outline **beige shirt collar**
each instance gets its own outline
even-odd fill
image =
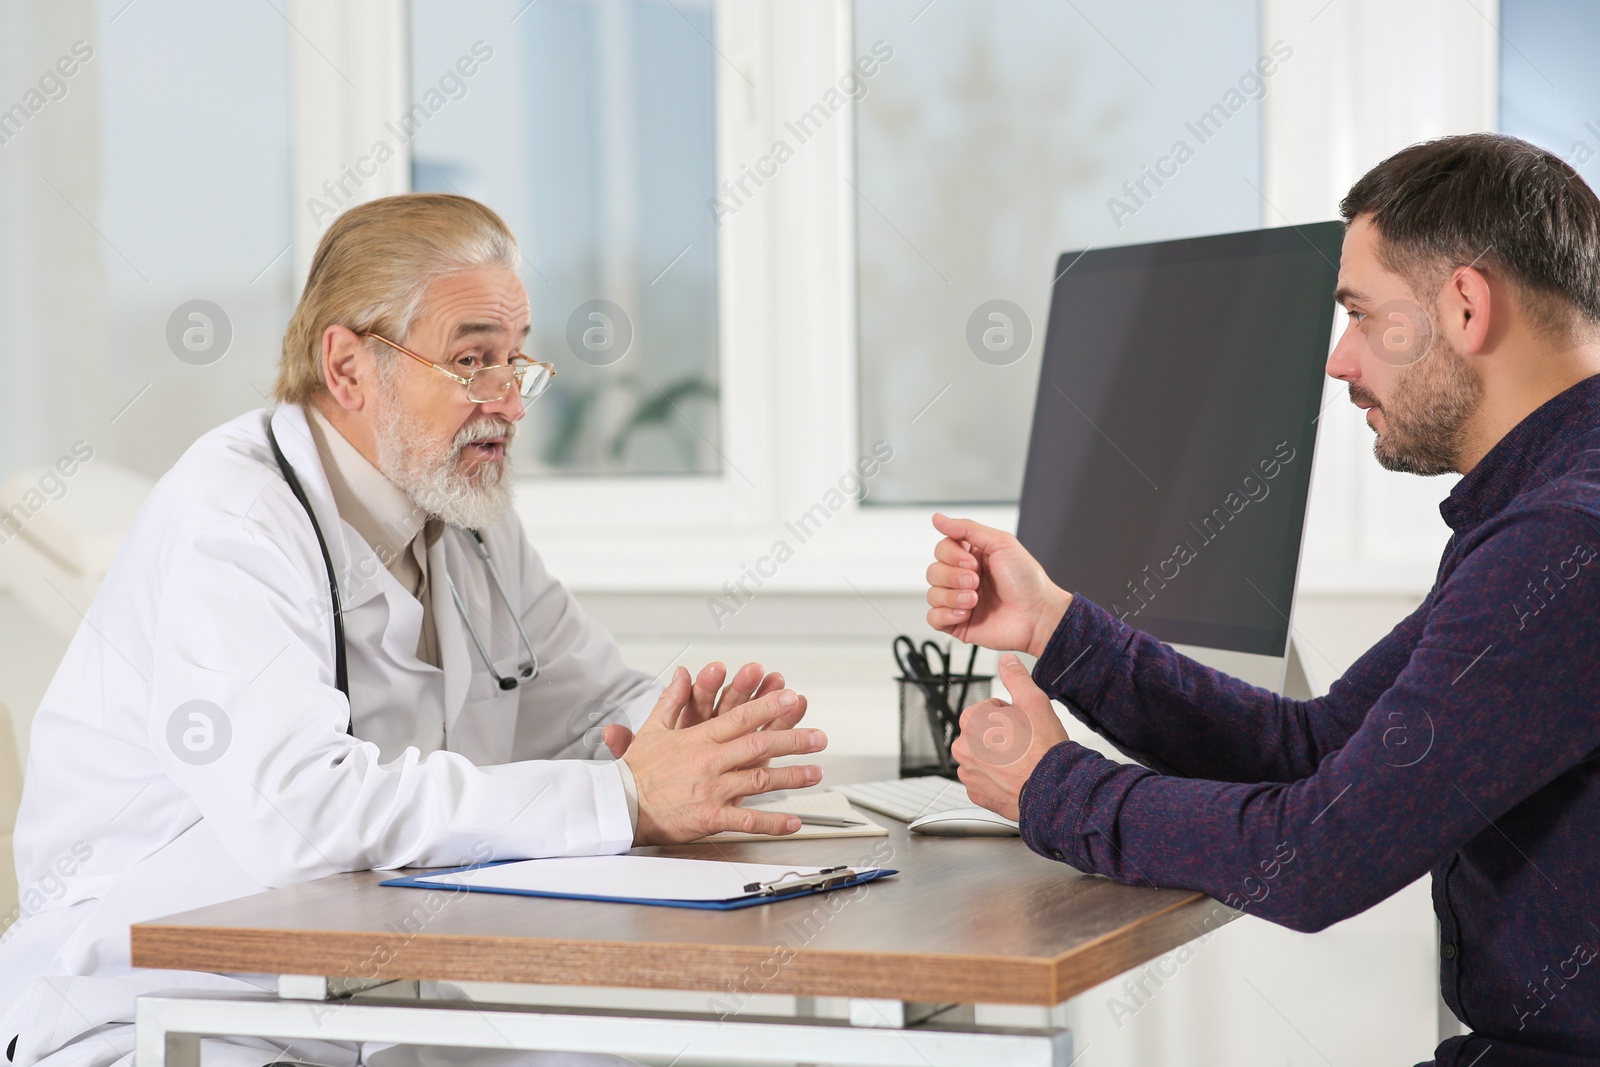
[[[401,586],[421,603],[423,614],[416,653],[422,661],[438,668],[441,662],[434,623],[427,551],[442,535],[443,523],[429,516],[368,460],[316,409],[308,406],[308,421],[338,512],[372,548],[378,559]]]
[[[428,515],[369,461],[313,406],[308,405],[309,423],[318,451],[321,456],[339,514],[366,540],[387,568],[394,571],[395,562],[411,551],[411,544],[425,524]]]

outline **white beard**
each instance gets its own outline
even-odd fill
[[[463,529],[480,529],[497,523],[510,511],[515,483],[510,470],[509,444],[516,427],[499,418],[475,419],[463,427],[448,446],[431,447],[419,419],[405,410],[392,393],[384,398],[374,429],[379,470],[409,497],[417,507],[449,524]],[[491,437],[506,437],[507,453],[497,462],[480,464],[473,479],[460,472],[462,449],[474,441]]]

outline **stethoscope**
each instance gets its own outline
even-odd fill
[[[510,676],[501,676],[491,659],[486,645],[472,621],[468,606],[447,573],[445,580],[471,639],[501,690],[509,691],[538,677],[540,669],[539,660],[517,612],[510,600],[480,532],[474,529],[464,531],[469,535],[475,552],[483,561],[496,591],[510,613],[526,655],[526,661]],[[268,441],[278,466],[293,494],[310,521],[323,559],[332,608],[336,658],[335,665],[335,684],[349,702],[347,653],[342,615],[342,603],[329,552],[322,530],[302,486],[282,451],[270,423],[267,428]]]

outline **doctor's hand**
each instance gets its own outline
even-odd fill
[[[961,732],[951,750],[959,765],[958,776],[974,802],[1011,819],[1018,820],[1020,793],[1044,755],[1068,736],[1047,695],[1033,681],[1027,669],[1015,655],[1002,655],[999,667],[1006,690],[1016,699],[1014,704],[994,697],[967,708],[960,717]]]
[[[675,728],[691,726],[729,712],[753,699],[758,699],[784,688],[785,680],[780,672],[765,673],[761,664],[752,662],[744,665],[728,680],[725,664],[714,662],[701,669],[693,684],[690,699],[669,725]],[[625,725],[611,724],[604,728],[602,738],[614,757],[621,759],[633,741],[633,731]],[[783,714],[767,729],[791,729],[803,718],[807,700],[802,696],[794,709]]]
[[[821,781],[821,769],[814,765],[766,767],[772,757],[821,751],[828,741],[820,730],[785,728],[779,724],[804,708],[803,697],[784,688],[744,702],[712,718],[687,726],[676,726],[694,695],[689,673],[680,667],[627,750],[626,761],[636,781],[639,805],[635,845],[683,843],[725,830],[770,834],[794,833],[801,826],[797,817],[740,807],[741,799],[775,790],[802,788]]]
[[[1002,651],[1025,651],[1039,657],[1070,604],[1073,596],[1053,583],[1044,570],[1012,534],[969,520],[954,519],[936,512],[932,523],[944,536],[934,547],[935,562],[928,567],[928,625],[964,642]]]

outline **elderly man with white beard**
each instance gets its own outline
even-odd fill
[[[820,751],[822,732],[798,727],[806,701],[758,665],[676,672],[665,686],[624,664],[613,640],[546,569],[511,509],[510,443],[527,404],[549,384],[555,369],[519,354],[531,324],[515,240],[493,211],[462,197],[422,194],[376,200],[341,215],[323,236],[283,345],[274,409],[250,412],[201,437],[152,491],[36,714],[16,842],[21,886],[51,884],[52,893],[30,893],[0,952],[0,1043],[13,1063],[84,1067],[131,1062],[135,996],[162,990],[271,990],[271,977],[140,970],[130,965],[128,924],[333,873],[502,859],[618,853],[639,844],[684,842],[727,829],[783,834],[799,829],[796,817],[743,808],[742,798],[820,781],[818,766],[769,767],[772,757]],[[204,1063],[248,1067],[283,1060],[338,1065],[469,1054],[305,1042],[287,1049],[257,1041],[204,1041]],[[603,721],[607,760],[582,741]],[[540,1067],[575,1057],[533,1054]]]

